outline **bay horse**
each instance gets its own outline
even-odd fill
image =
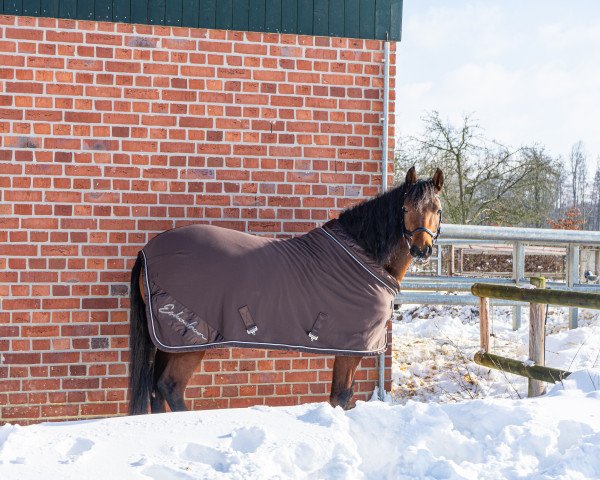
[[[377,286],[383,291],[386,283],[381,277],[375,279],[383,285],[356,285],[336,269],[348,258],[352,268],[366,276],[378,277],[373,272],[378,270],[395,284],[396,289],[385,291],[385,303],[376,322],[382,337],[386,334],[386,324],[392,314],[393,298],[412,261],[423,263],[432,255],[432,246],[440,231],[442,209],[439,195],[443,186],[443,172],[438,168],[431,179],[418,180],[414,166],[407,171],[404,183],[374,198],[347,209],[335,220],[298,238],[307,238],[305,254],[328,248],[327,256],[337,256],[330,271],[320,273],[330,282],[332,274],[340,277],[338,290],[327,291],[321,284],[316,293],[337,297],[327,300],[341,306],[338,316],[345,322],[353,314],[372,310],[361,310],[364,302],[359,291],[368,289],[366,298],[375,298],[372,293]],[[264,347],[269,345],[290,350],[318,351],[335,354],[329,403],[334,406],[350,409],[355,373],[362,357],[360,348],[345,354],[343,349],[313,348],[327,329],[327,314],[319,313],[316,324],[322,322],[321,327],[298,329],[308,335],[308,348],[290,346],[290,340],[269,343],[232,341],[218,332],[220,324],[215,319],[205,321],[186,309],[190,301],[180,303],[161,291],[156,298],[148,278],[148,260],[142,250],[131,272],[130,309],[130,344],[129,414],[141,414],[165,412],[167,403],[171,411],[185,411],[184,394],[186,386],[203,359],[206,350],[186,351],[184,347],[158,348],[154,345],[162,345],[153,325],[153,315],[164,315],[182,337],[189,337],[194,342],[208,341],[209,336],[216,346]],[[207,269],[205,280],[200,286],[185,277],[185,273],[204,269],[182,263],[177,267],[175,282],[186,287],[193,294],[208,290],[210,300],[218,298],[215,288],[223,288],[223,280],[211,277],[220,273],[236,276],[236,264],[217,258]],[[235,323],[246,339],[258,339],[257,330],[263,327],[251,314],[247,306],[235,305],[242,320]],[[243,250],[246,243],[261,242],[258,237],[217,227],[203,227],[190,230],[204,236],[206,232],[233,232],[237,247]],[[292,272],[290,279],[294,292],[311,287],[302,283],[305,276],[286,265],[278,270],[277,284],[286,283],[281,271]],[[255,278],[251,293],[269,298],[265,303],[282,302],[270,289],[274,284],[258,282]],[[177,245],[176,252],[162,250],[157,256],[160,261],[171,263],[181,262],[181,248]],[[296,246],[303,241],[263,239],[267,244],[281,249],[289,245]],[[232,305],[218,305],[212,309],[203,309],[203,316],[210,312],[217,316]],[[189,226],[164,232],[157,237],[172,238]],[[330,328],[330,337],[336,342],[335,335],[344,336],[344,328]],[[286,306],[286,322],[290,311],[304,312],[303,305]],[[293,329],[277,317],[279,325],[273,328],[279,332]],[[378,343],[370,353],[385,350],[386,344]],[[266,249],[270,253],[259,262],[271,262],[273,251]],[[352,302],[358,291],[359,301],[346,308],[346,302]],[[258,319],[267,316],[264,310],[256,311]],[[325,228],[333,221],[337,230]],[[158,272],[156,283],[162,285],[163,281]],[[270,286],[261,291],[257,283]],[[301,269],[307,259],[295,265]],[[362,260],[352,252],[362,252]],[[362,337],[354,332],[348,337]],[[346,292],[351,286],[353,294]],[[342,236],[346,243],[338,241]],[[355,247],[351,252],[349,244]]]

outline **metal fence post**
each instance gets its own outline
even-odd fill
[[[385,399],[385,353],[381,353],[383,354],[378,355],[378,396],[379,400],[384,401]]]
[[[572,288],[576,283],[579,283],[579,263],[580,259],[579,256],[580,250],[578,245],[569,244],[567,251],[567,265],[566,272],[567,276],[566,281],[568,288]],[[572,329],[577,328],[578,324],[578,308],[569,308],[569,328]]]
[[[524,265],[525,259],[525,250],[522,242],[516,241],[513,245],[513,279],[516,285],[525,277],[525,269]],[[522,307],[519,305],[513,307],[513,315],[512,322],[513,330],[517,330],[521,328],[522,318]]]

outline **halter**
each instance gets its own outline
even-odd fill
[[[438,212],[439,217],[438,221],[438,225],[437,229],[435,233],[424,226],[418,227],[411,231],[406,230],[406,225],[404,220],[404,216],[407,211],[406,207],[402,207],[403,212],[402,227],[402,235],[406,242],[407,246],[410,252],[412,239],[413,235],[419,232],[424,232],[428,234],[432,237],[432,243],[433,245],[439,236],[441,230],[442,216],[442,212],[441,208]]]

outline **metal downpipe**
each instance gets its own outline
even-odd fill
[[[384,43],[384,58],[383,62],[384,72],[383,107],[382,130],[382,193],[386,192],[388,188],[387,168],[388,166],[388,146],[389,114],[389,47],[390,43],[386,40]],[[378,360],[379,375],[378,376],[378,398],[383,401],[385,394],[385,352],[379,355]]]

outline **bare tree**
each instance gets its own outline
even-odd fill
[[[523,198],[525,207],[522,220],[525,224],[539,228],[548,227],[548,221],[560,200],[561,191],[560,184],[562,170],[560,160],[551,156],[542,146],[535,145],[524,147],[522,153],[523,163],[529,172],[517,190],[519,195]]]
[[[557,201],[555,205],[555,209],[561,212],[565,210],[570,205],[569,198],[569,191],[570,189],[568,185],[569,181],[568,177],[569,175],[567,171],[563,167],[559,171],[558,186],[557,184],[558,194]],[[559,157],[559,162],[562,163],[563,161],[562,157]]]
[[[600,157],[598,157],[596,165],[596,170],[592,182],[590,203],[591,205],[591,213],[588,220],[588,228],[595,230],[600,230]]]
[[[421,136],[404,139],[401,143],[396,159],[398,168],[405,171],[411,164],[416,164],[420,172],[430,173],[437,167],[444,169],[446,180],[443,195],[445,217],[455,223],[478,223],[509,224],[522,223],[524,194],[522,190],[531,175],[531,165],[523,161],[523,148],[513,149],[484,137],[482,130],[471,115],[465,115],[459,128],[441,118],[438,112],[434,111],[423,117],[425,129]]]
[[[571,176],[572,205],[579,208],[583,211],[582,207],[585,201],[586,182],[587,170],[586,163],[587,157],[582,140],[573,145],[569,157],[569,165],[568,165]]]

